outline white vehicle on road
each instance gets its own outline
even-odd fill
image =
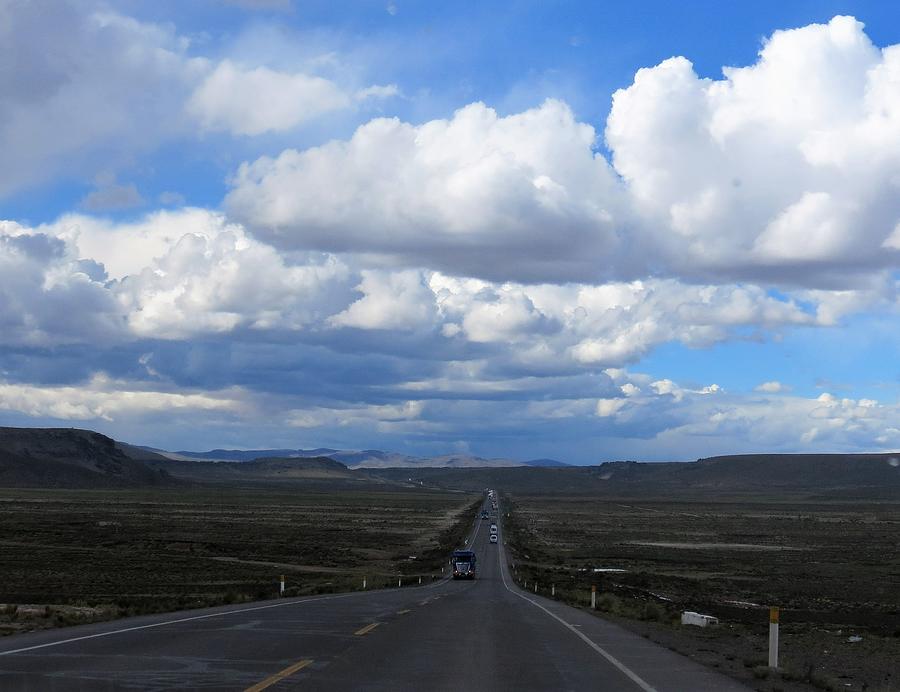
[[[492,536],[497,535],[498,531],[498,526],[494,523],[493,522],[490,526],[490,533]]]
[[[491,536],[490,534],[489,542],[495,545],[498,541],[498,535],[496,534],[492,534]]]

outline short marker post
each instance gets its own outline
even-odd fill
[[[769,613],[769,640],[768,663],[770,668],[778,668],[778,663],[779,629],[780,608],[776,606],[771,606]]]
[[[597,589],[596,585],[592,585],[591,588],[591,609],[594,610],[596,609],[596,593]]]
[[[422,583],[422,578],[420,575],[418,578],[418,584],[421,585]]]
[[[367,579],[365,575],[363,578],[362,585],[362,589],[365,590],[366,590],[367,583]]]
[[[280,596],[284,596],[285,588],[285,575],[281,575],[280,578],[279,594]]]
[[[554,583],[551,587],[551,596],[555,598],[555,585]]]
[[[397,585],[399,589],[402,585],[402,575],[398,575],[398,581]]]
[[[534,587],[534,593],[536,594],[538,591],[538,584],[539,583],[535,582]]]

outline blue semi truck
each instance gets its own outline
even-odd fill
[[[457,550],[453,552],[451,562],[453,579],[475,579],[477,559],[476,554],[470,550]]]

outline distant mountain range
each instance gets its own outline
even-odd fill
[[[896,501],[900,495],[900,455],[886,454],[762,454],[713,457],[692,462],[641,463],[637,462],[610,462],[594,466],[567,466],[546,458],[526,463],[461,455],[420,458],[376,450],[346,451],[329,449],[186,452],[171,453],[119,442],[96,432],[69,428],[0,428],[0,487],[81,488],[159,487],[202,484],[271,485],[281,483],[330,490],[358,487],[426,487],[476,491],[493,486],[514,493],[557,493],[603,495],[613,497],[667,496],[715,500],[735,495],[836,498]]]
[[[312,449],[213,450],[206,452],[179,451],[173,452],[119,442],[97,432],[72,428],[0,428],[0,487],[91,488],[163,486],[191,483],[247,483],[296,482],[334,486],[352,484],[409,484],[405,479],[396,481],[371,474],[376,469],[407,468],[440,468],[459,469],[489,467],[495,468],[528,465],[505,459],[484,459],[464,454],[425,458],[375,450],[350,451],[324,448]],[[541,460],[533,464],[563,464],[550,460]]]
[[[205,452],[183,451],[170,452],[163,450],[148,448],[142,449],[177,460],[246,462],[262,458],[296,458],[327,457],[339,462],[352,469],[405,468],[450,468],[505,467],[563,467],[569,465],[560,461],[549,459],[538,459],[525,462],[501,458],[484,458],[470,455],[456,454],[431,457],[420,457],[379,450],[340,450],[328,448],[304,449],[277,449],[243,450],[216,449]]]

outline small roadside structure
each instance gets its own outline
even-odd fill
[[[703,627],[715,626],[719,624],[718,618],[710,615],[706,615],[691,611],[683,611],[681,618],[681,624]]]

